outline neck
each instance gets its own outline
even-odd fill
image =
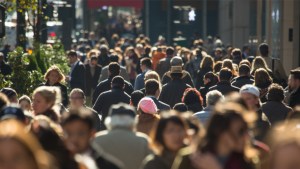
[[[217,152],[218,156],[224,157],[229,155],[231,152],[230,148],[226,145],[220,141],[217,146]]]

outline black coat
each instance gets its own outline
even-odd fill
[[[156,98],[152,96],[146,96],[149,97],[153,100],[157,107],[159,111],[170,110],[171,108],[169,105],[161,101],[160,101]]]
[[[10,75],[12,73],[12,69],[11,69],[10,65],[9,65],[3,61],[1,62],[0,63],[0,74],[5,75],[3,76],[8,75]]]
[[[93,109],[97,111],[98,113],[98,114],[102,115],[101,124],[101,129],[104,130],[107,128],[103,125],[106,118],[109,110],[112,105],[120,103],[125,103],[129,104],[130,102],[130,96],[122,90],[117,88],[112,88],[114,89],[105,92],[100,95],[96,101],[93,107]]]
[[[218,82],[217,85],[210,87],[209,91],[216,90],[217,90],[223,94],[224,95],[226,95],[232,92],[239,92],[240,89],[237,87],[231,85],[230,82],[224,81],[220,81],[222,82]]]
[[[272,125],[278,122],[284,121],[288,116],[289,113],[293,112],[293,109],[285,105],[284,103],[275,101],[268,101],[262,105],[262,110],[268,118],[270,122]]]
[[[68,93],[67,91],[67,87],[64,85],[60,83],[55,83],[57,84],[51,85],[55,87],[56,87],[60,88],[61,92],[62,103],[64,107],[67,107],[69,103]],[[46,82],[47,83],[43,83],[41,86],[51,86],[50,84],[48,83],[50,82]]]
[[[251,77],[247,76],[240,76],[242,77],[237,77],[234,79],[233,80],[231,83],[232,85],[237,87],[240,88],[245,85],[248,84],[253,84],[254,82],[254,81]]]
[[[95,89],[98,84],[99,78],[101,73],[102,67],[100,65],[96,65],[95,70],[94,76],[92,76],[91,71],[91,66],[88,64],[85,65],[86,71],[85,70],[86,82],[86,87],[85,94],[88,96],[92,95],[91,94],[91,89]]]
[[[195,86],[197,90],[198,89],[203,86],[204,86],[204,82],[203,79],[205,74],[211,71],[213,71],[213,69],[211,68],[205,68],[207,69],[202,69],[198,70],[196,78]]]
[[[181,99],[185,90],[188,88],[190,88],[192,87],[182,81],[181,79],[175,79],[177,80],[172,80],[172,81],[166,84],[162,87],[162,90],[160,95],[159,100],[165,103],[170,105],[172,107],[177,103],[181,102]]]
[[[111,90],[111,85],[112,77],[109,77],[109,78],[99,83],[95,89],[93,95],[92,103],[94,104],[97,99],[101,94],[102,93],[106,91]],[[124,91],[129,95],[133,92],[133,88],[131,84],[127,81],[124,81],[125,83]]]
[[[75,88],[79,88],[84,91],[85,91],[85,67],[83,63],[79,61],[75,66],[70,76],[71,76],[70,85],[71,90]]]
[[[293,108],[297,105],[300,105],[300,88],[298,88],[295,92],[291,93],[290,97],[289,106]]]

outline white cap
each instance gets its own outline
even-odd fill
[[[249,93],[254,95],[258,97],[260,97],[260,93],[258,88],[257,87],[253,85],[248,84],[241,87],[243,88],[240,89],[240,93]]]

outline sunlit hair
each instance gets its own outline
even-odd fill
[[[239,67],[244,64],[248,66],[250,68],[251,68],[251,64],[247,59],[243,59],[239,64]]]
[[[273,81],[271,77],[267,71],[263,68],[260,68],[256,70],[254,76],[254,85],[258,87],[259,87],[265,84],[269,84],[270,85]]]
[[[210,68],[213,69],[214,65],[214,61],[212,57],[208,55],[206,55],[202,60],[200,64],[200,68],[202,69],[206,69]]]
[[[0,142],[5,141],[12,140],[10,141],[15,141],[20,144],[25,151],[27,151],[28,155],[36,167],[31,169],[50,169],[54,168],[50,166],[50,162],[49,157],[45,151],[42,148],[39,142],[38,141],[32,134],[25,130],[26,127],[19,122],[11,119],[11,120],[2,121],[0,124],[0,129],[1,127],[0,134]]]
[[[160,77],[156,71],[148,71],[145,75],[144,81],[146,82],[147,80],[154,79],[158,81],[160,84],[161,82],[161,81]]]
[[[251,74],[253,75],[257,69],[262,68],[264,68],[266,71],[271,72],[271,71],[265,61],[264,58],[260,57],[262,56],[257,56],[253,61],[251,70]]]
[[[18,101],[19,101],[20,104],[22,101],[27,101],[30,105],[32,102],[29,96],[25,95],[24,95],[20,97]]]
[[[224,61],[223,59],[222,68],[226,68],[230,69],[233,75],[234,76],[235,76],[239,73],[237,73],[235,68],[234,67],[232,60],[228,59],[225,59]]]
[[[163,112],[161,113],[160,120],[155,125],[150,133],[151,141],[151,146],[153,150],[154,150],[156,154],[161,155],[163,151],[167,149],[164,139],[163,135],[166,128],[169,123],[172,123],[178,125],[183,128],[185,132],[187,131],[188,127],[185,120],[178,114],[178,112],[171,110],[172,111]]]
[[[203,99],[200,94],[200,93],[197,89],[193,88],[187,88],[184,92],[182,98],[182,102],[186,104],[187,105],[191,105],[195,103],[199,103],[202,107],[203,103]]]
[[[50,73],[55,72],[57,72],[59,77],[58,82],[63,83],[64,83],[65,79],[65,77],[61,70],[55,65],[54,65],[50,67],[47,71],[44,76],[44,80],[48,81],[49,79]]]

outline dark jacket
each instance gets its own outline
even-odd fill
[[[183,73],[182,78],[181,78],[183,82],[184,82],[192,87],[194,87],[194,86],[191,76],[188,71],[183,70],[182,73]],[[162,78],[162,83],[163,85],[168,83],[172,80],[171,77],[171,72],[169,71],[165,73]]]
[[[256,111],[257,115],[257,119],[255,125],[254,131],[255,139],[260,140],[258,141],[263,141],[265,138],[271,126],[269,125],[271,125],[268,118],[262,110],[261,108]]]
[[[103,67],[107,66],[108,64],[109,66],[110,60],[108,55],[106,55],[100,54],[98,58],[98,64],[102,66]]]
[[[157,65],[156,70],[156,71],[159,75],[161,78],[162,78],[165,73],[169,71],[171,67],[170,62],[172,58],[173,57],[168,57],[168,56],[165,58],[161,59]]]
[[[266,94],[267,96],[269,86],[273,83],[269,82],[267,83],[256,85],[257,88],[258,86],[260,93],[260,101],[263,103],[265,103],[267,100]]]
[[[52,85],[53,86],[56,87],[58,87],[61,91],[61,93],[62,103],[64,107],[67,107],[69,103],[68,93],[67,91],[67,87],[64,85],[60,83],[55,83],[57,84]],[[47,83],[43,83],[41,86],[51,86],[50,84],[48,83],[50,82],[45,82]]]
[[[75,88],[79,88],[84,91],[85,91],[85,67],[83,63],[79,61],[80,62],[77,62],[70,76],[71,76],[70,85],[71,90]]]
[[[177,103],[181,102],[181,99],[185,90],[188,88],[190,88],[192,87],[182,81],[181,79],[175,79],[168,83],[163,86],[162,89],[159,99],[161,101],[165,103],[170,105],[172,107]]]
[[[211,86],[209,85],[205,85],[205,86],[200,88],[199,91],[203,99],[203,107],[204,107],[208,106],[206,104],[206,94],[208,93],[209,89]]]
[[[216,90],[217,90],[223,94],[224,95],[226,95],[232,92],[239,92],[240,89],[237,87],[231,85],[230,82],[224,81],[220,81],[222,82],[218,82],[217,85],[210,87],[209,91]]]
[[[262,111],[265,113],[269,120],[272,125],[278,122],[284,121],[288,116],[289,113],[293,112],[293,109],[285,105],[284,103],[276,101],[268,101],[262,105]]]
[[[291,93],[289,101],[289,106],[293,108],[297,105],[300,105],[300,86],[296,91]]]
[[[94,104],[97,99],[101,94],[102,93],[106,91],[111,90],[111,82],[113,77],[109,77],[109,78],[99,83],[95,89],[93,94],[92,103]],[[133,91],[133,87],[132,86],[129,82],[124,80],[125,84],[124,91],[130,96]]]
[[[10,75],[12,73],[12,69],[11,69],[10,65],[3,61],[1,62],[0,63],[0,74],[5,75],[3,76],[7,75]]]
[[[191,104],[187,105],[189,111],[194,112],[192,113],[196,113],[203,110],[203,108],[201,104],[199,103],[193,103],[195,104]]]
[[[203,79],[205,74],[211,71],[213,71],[213,69],[211,68],[205,68],[207,69],[202,69],[198,70],[196,78],[195,86],[197,90],[198,89],[203,86],[204,86],[204,82]]]
[[[153,96],[147,96],[145,97],[149,97],[153,100],[157,107],[159,111],[170,110],[171,109],[169,105],[163,102],[158,100],[158,99]]]
[[[86,64],[85,67],[86,69],[85,74],[86,78],[85,76],[86,80],[86,87],[85,94],[88,96],[92,95],[91,94],[91,89],[95,89],[98,84],[99,79],[101,72],[102,67],[100,65],[96,65],[95,70],[94,76],[92,76],[91,72],[91,68],[90,64]]]
[[[162,155],[150,155],[146,157],[143,163],[142,168],[143,169],[171,169],[172,167],[173,162],[175,158],[175,156],[169,152],[163,152]]]
[[[120,102],[129,104],[130,102],[130,96],[127,94],[122,90],[118,88],[113,88],[113,89],[102,93],[98,98],[95,103],[93,107],[94,110],[98,112],[98,114],[102,115],[101,124],[101,130],[105,130],[107,128],[103,125],[108,113],[108,112],[111,106],[115,104],[122,103]]]
[[[232,85],[237,87],[240,88],[245,85],[248,84],[253,84],[254,82],[254,81],[251,77],[247,76],[242,76],[234,78],[232,82],[231,83]]]

